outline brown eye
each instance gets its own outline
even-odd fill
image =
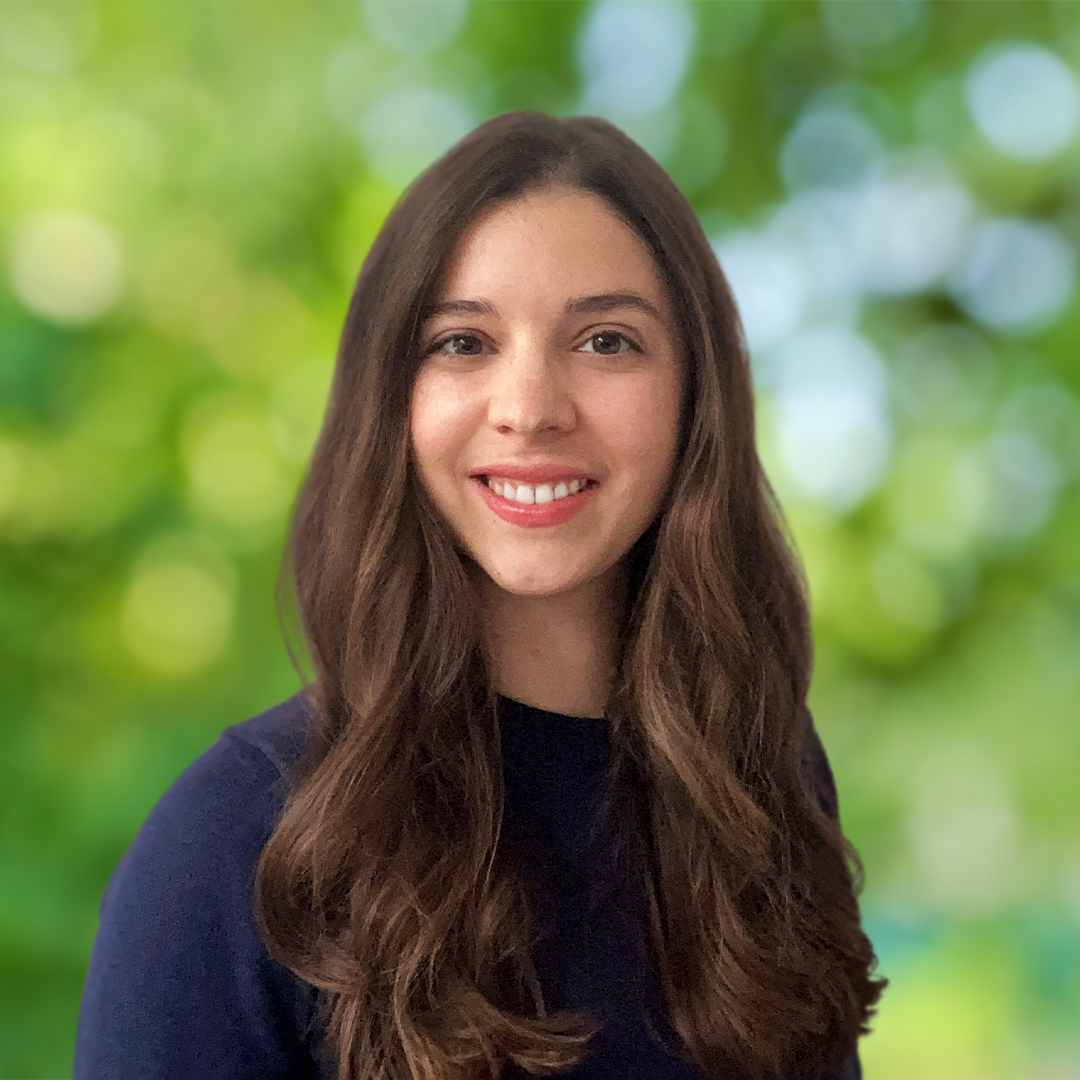
[[[603,355],[613,355],[620,352],[624,343],[633,351],[640,351],[637,345],[624,335],[613,331],[607,331],[592,335],[582,348]]]
[[[479,355],[483,349],[483,343],[475,335],[456,335],[444,339],[439,348],[456,355]]]

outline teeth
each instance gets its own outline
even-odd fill
[[[585,479],[576,479],[567,483],[561,482],[555,485],[543,484],[533,487],[511,481],[503,481],[489,477],[487,481],[489,487],[499,495],[510,500],[526,505],[542,504],[567,497],[584,489],[589,482]]]

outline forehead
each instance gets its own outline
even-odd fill
[[[471,298],[474,293],[491,299],[525,291],[533,299],[635,290],[665,309],[668,305],[659,272],[644,240],[599,196],[577,189],[559,187],[530,192],[486,210],[466,227],[456,244],[439,290],[441,299]]]

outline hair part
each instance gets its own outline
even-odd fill
[[[364,262],[349,305],[325,421],[298,501],[284,569],[291,575],[315,678],[307,690],[315,721],[308,755],[257,868],[256,911],[270,954],[321,992],[324,1052],[340,1080],[451,1080],[566,1071],[581,1060],[598,1025],[587,1013],[548,1013],[530,954],[533,914],[512,854],[499,843],[504,799],[498,716],[477,602],[451,530],[423,491],[409,459],[407,406],[418,363],[418,332],[463,230],[484,210],[543,186],[567,185],[599,196],[646,242],[670,296],[686,371],[679,449],[665,506],[627,557],[630,585],[615,689],[606,711],[612,753],[594,826],[613,831],[620,881],[646,898],[649,959],[660,971],[678,1045],[669,1048],[706,1076],[825,1075],[850,1057],[884,985],[858,917],[856,859],[808,766],[821,753],[805,705],[812,653],[802,579],[755,449],[750,364],[732,294],[691,207],[657,162],[604,120],[512,112],[481,125],[412,183],[390,214]]]

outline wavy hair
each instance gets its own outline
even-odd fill
[[[883,987],[857,908],[858,863],[808,765],[821,751],[805,706],[812,652],[802,578],[755,448],[752,388],[746,347],[732,294],[692,208],[660,166],[616,128],[601,120],[516,112],[483,123],[420,176],[401,196],[364,260],[348,309],[326,416],[298,502],[282,580],[291,578],[314,677],[306,691],[314,722],[308,755],[256,871],[256,915],[270,954],[320,992],[323,1054],[338,1080],[446,1080],[564,1072],[582,1060],[598,1025],[588,1013],[549,1013],[530,955],[533,926],[526,887],[500,837],[504,798],[498,714],[478,604],[453,534],[422,489],[410,460],[407,406],[420,360],[418,334],[459,235],[481,211],[546,185],[568,185],[600,196],[646,242],[670,294],[687,371],[676,462],[666,503],[626,558],[630,585],[620,640],[621,660],[606,714],[612,751],[596,819],[613,831],[621,880],[645,892],[649,960],[660,972],[680,1056],[705,1077],[824,1076],[849,1060]]]

